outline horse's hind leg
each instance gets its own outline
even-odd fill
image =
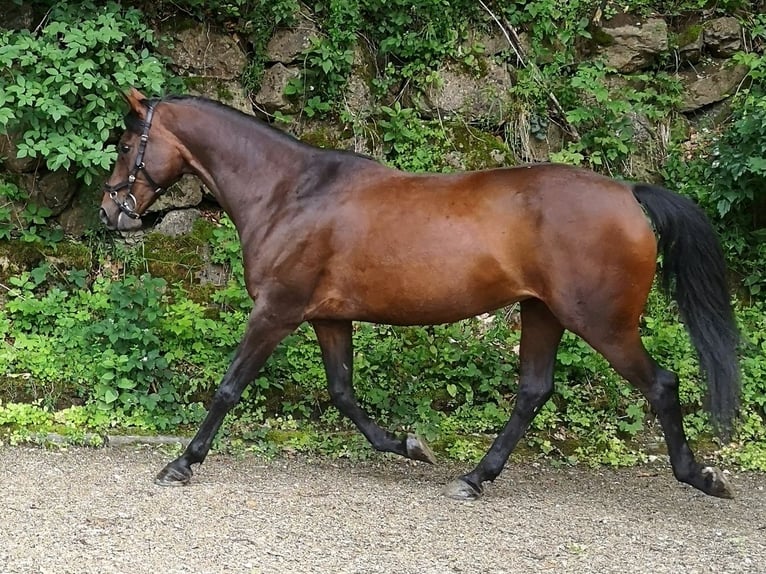
[[[602,353],[616,370],[644,394],[658,417],[663,430],[674,475],[679,481],[684,482],[710,495],[725,498],[732,498],[732,492],[725,477],[718,469],[698,463],[688,444],[683,428],[682,412],[679,400],[677,375],[658,366],[645,349],[640,339],[638,329],[634,328],[621,333],[609,332],[608,338],[589,336],[585,337],[592,346]]]
[[[512,451],[537,413],[553,393],[553,377],[556,352],[563,333],[563,327],[543,302],[536,299],[522,301],[521,308],[520,377],[515,407],[509,420],[488,451],[473,471],[454,480],[446,487],[445,495],[458,499],[476,499],[482,492],[482,486],[485,481],[492,481],[499,475]]]
[[[353,367],[352,326],[351,321],[312,321],[318,339],[328,382],[329,393],[336,407],[356,425],[376,450],[395,453],[416,460],[433,463],[435,459],[430,449],[421,439],[413,435],[398,437],[377,425],[364,411],[357,402],[352,385]]]

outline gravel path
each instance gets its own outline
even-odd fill
[[[153,474],[170,458],[161,449],[129,447],[96,450],[72,448],[58,451],[0,446],[0,573],[164,573],[393,573],[397,574],[550,572],[555,573],[766,573],[766,475],[732,475],[739,497],[733,501],[715,500],[676,483],[668,469],[645,467],[625,470],[555,469],[543,465],[511,464],[478,503],[459,503],[444,498],[439,491],[461,468],[444,464],[433,467],[381,456],[373,462],[353,463],[291,458],[265,462],[251,457],[211,456],[187,488],[163,488],[152,485]]]

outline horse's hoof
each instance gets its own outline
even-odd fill
[[[408,435],[406,442],[407,457],[413,460],[416,460],[432,464],[436,464],[436,458],[429,446],[419,437],[415,435]]]
[[[445,487],[444,494],[448,497],[456,500],[465,501],[473,501],[478,499],[482,494],[482,489],[475,487],[463,479],[461,478],[456,478]]]
[[[165,466],[156,476],[154,482],[156,485],[163,486],[183,486],[189,483],[192,477],[192,470],[187,467],[183,467],[179,468],[174,461]]]
[[[734,493],[730,483],[722,471],[714,467],[707,466],[701,470],[705,483],[704,491],[709,495],[721,498],[730,499],[734,499]]]

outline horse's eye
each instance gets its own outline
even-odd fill
[[[130,150],[130,146],[126,144],[121,144],[119,148],[120,152],[124,154],[129,152]]]

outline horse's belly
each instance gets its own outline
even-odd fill
[[[518,278],[494,265],[452,268],[434,263],[401,270],[395,266],[368,268],[355,274],[347,274],[336,282],[325,282],[317,291],[305,318],[342,319],[401,325],[434,324],[447,323],[488,312],[536,294]]]

